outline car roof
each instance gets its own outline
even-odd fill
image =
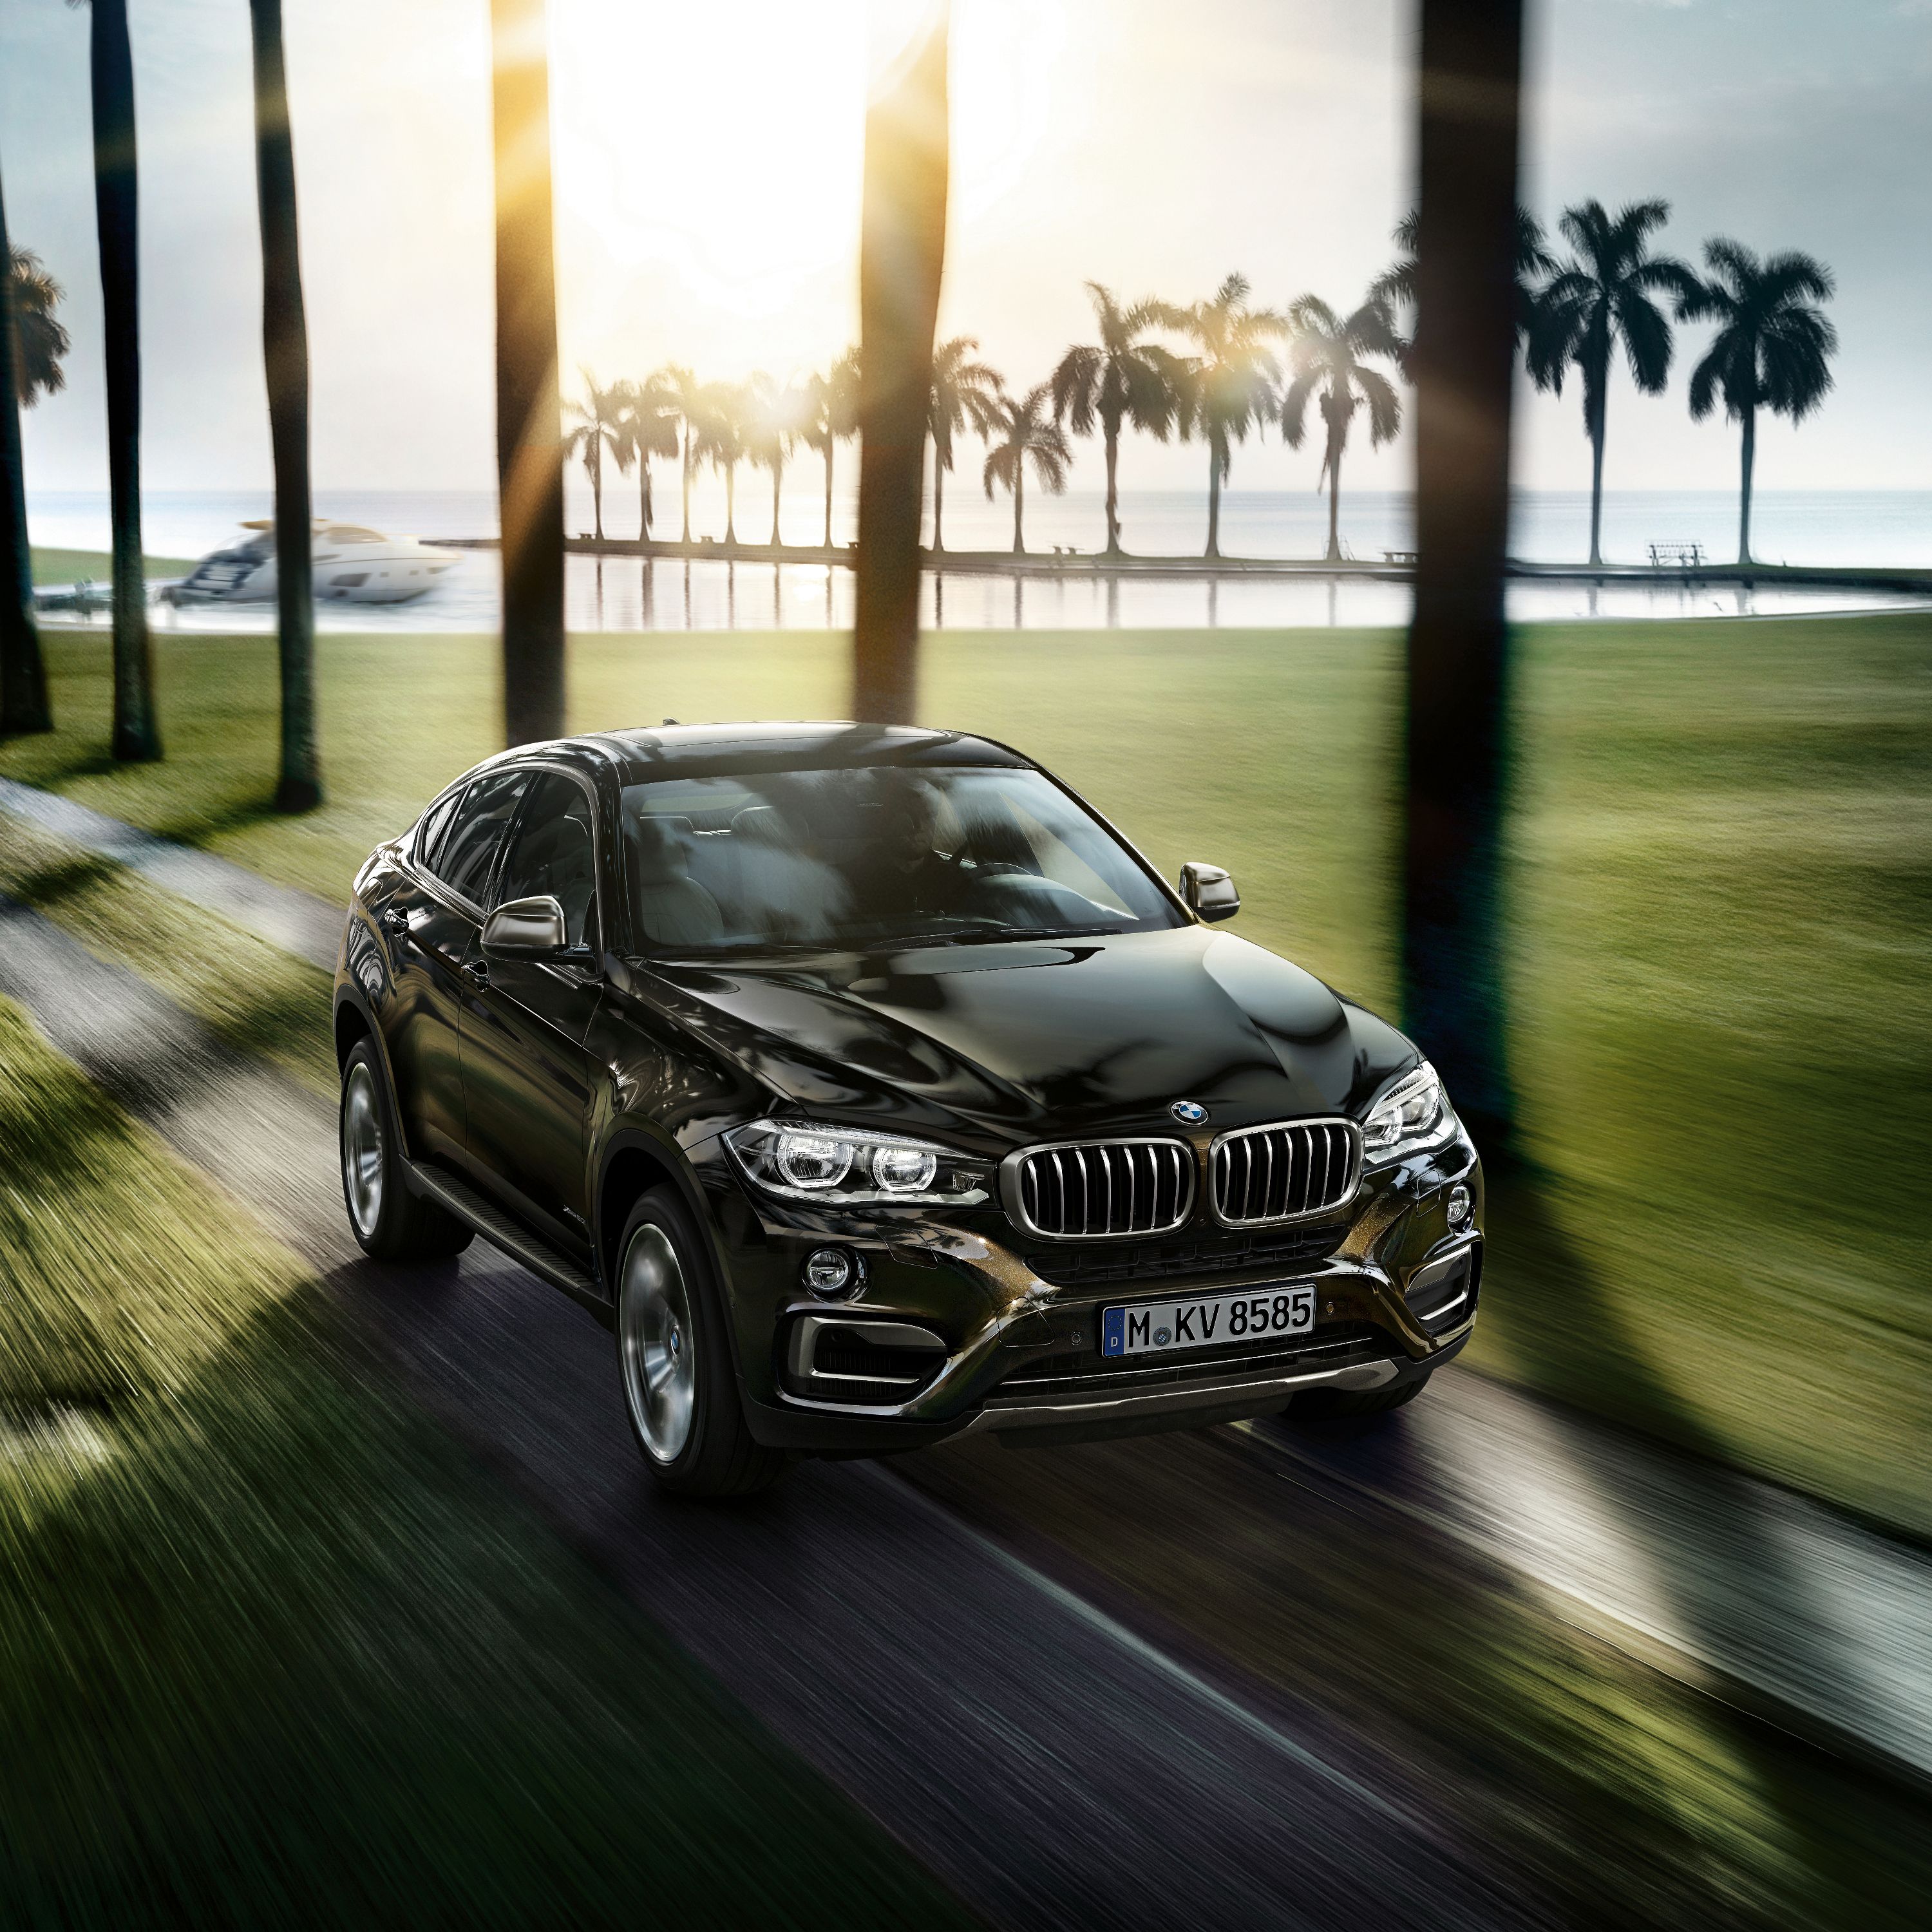
[[[829,769],[880,764],[1026,766],[1032,761],[995,741],[960,732],[914,727],[866,725],[837,721],[789,721],[661,726],[608,731],[518,747],[475,768],[477,772],[510,758],[550,758],[590,770],[614,771],[621,783],[644,783],[654,778],[791,769]]]

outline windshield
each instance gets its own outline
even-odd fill
[[[1184,920],[1134,858],[1078,804],[1037,771],[1028,768],[878,766],[671,778],[624,787],[622,803],[626,880],[640,948],[688,955],[776,947],[944,944],[1014,937],[1064,937],[1176,927]]]

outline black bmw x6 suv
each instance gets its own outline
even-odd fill
[[[1190,864],[1173,890],[1118,832],[1035,763],[999,743],[953,732],[807,723],[620,731],[522,748],[469,772],[358,873],[334,985],[344,1196],[358,1241],[388,1259],[451,1256],[482,1233],[612,1328],[623,1396],[644,1456],[666,1485],[710,1496],[755,1490],[797,1456],[883,1454],[980,1430],[1036,1443],[1208,1424],[1300,1406],[1366,1413],[1407,1401],[1469,1334],[1480,1280],[1482,1190],[1478,1160],[1434,1072],[1401,1034],[1297,967],[1214,926],[1239,909],[1225,872]]]

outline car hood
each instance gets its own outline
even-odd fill
[[[938,1130],[970,1144],[998,1151],[1047,1136],[1172,1128],[1169,1106],[1183,1100],[1202,1103],[1216,1129],[1301,1115],[1359,1112],[1384,1082],[1414,1058],[1414,1050],[1396,1030],[1291,963],[1231,934],[1192,926],[1169,931],[1054,943],[985,944],[706,966],[651,962],[646,970],[652,1000],[687,1031],[778,1096],[838,1120],[871,1119],[902,1130]]]

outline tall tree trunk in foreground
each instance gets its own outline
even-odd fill
[[[921,523],[925,444],[938,304],[943,268],[948,184],[948,6],[942,3],[890,85],[868,109],[861,266],[861,344],[859,404],[861,452],[852,716],[869,723],[911,723],[916,714]]]
[[[103,298],[112,556],[113,716],[111,749],[116,760],[142,761],[160,758],[162,748],[154,700],[152,644],[147,622],[140,483],[140,369],[134,92],[125,0],[94,0],[91,9],[90,67],[98,248]]]
[[[285,64],[280,0],[250,0],[259,212],[262,254],[264,355],[274,471],[280,692],[280,770],[275,801],[278,809],[294,813],[314,809],[322,800],[315,682],[311,488],[309,448],[309,362],[299,257],[296,193]]]
[[[512,746],[562,735],[565,719],[564,465],[558,379],[544,0],[491,0],[495,156],[497,450],[502,538],[503,695],[506,743]]]
[[[0,736],[50,730],[52,719],[33,599],[31,553],[28,543],[19,409],[25,386],[16,328],[12,310],[10,258],[3,199],[0,197]]]
[[[1418,567],[1407,664],[1402,998],[1406,1024],[1438,1068],[1454,1101],[1487,1154],[1504,1157],[1511,1150],[1514,1106],[1506,1064],[1501,894],[1510,691],[1504,584],[1509,512],[1510,435],[1516,322],[1514,256],[1523,0],[1422,0],[1420,93],[1420,216],[1416,344]]]

